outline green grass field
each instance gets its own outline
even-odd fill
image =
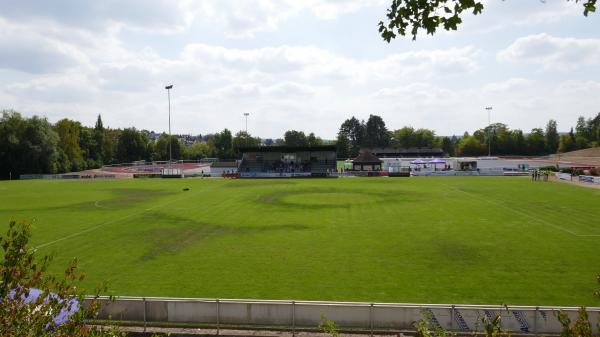
[[[41,254],[54,254],[53,270],[62,270],[71,258],[77,257],[87,277],[83,285],[88,289],[105,280],[111,293],[118,295],[400,302],[553,305],[600,305],[600,301],[591,294],[598,287],[594,277],[600,272],[600,191],[552,182],[534,182],[522,177],[415,177],[409,178],[284,179],[280,180],[168,179],[88,181],[0,181],[0,230],[5,233],[9,220],[32,220],[34,225],[33,243]]]

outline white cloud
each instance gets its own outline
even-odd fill
[[[563,94],[570,95],[577,94],[585,96],[587,95],[594,96],[598,95],[600,92],[600,82],[591,80],[570,80],[562,83],[557,87],[556,92],[558,94]]]
[[[10,85],[6,87],[6,92],[18,97],[22,100],[28,100],[51,103],[87,102],[93,99],[93,95],[97,92],[96,86],[84,75],[76,73],[69,73],[59,76],[52,76],[38,77],[30,81]]]
[[[269,86],[263,86],[257,83],[237,84],[229,85],[215,90],[206,95],[206,98],[233,99],[244,99],[248,98],[253,99],[257,99],[263,97],[267,97],[270,99],[282,100],[281,99],[305,97],[314,95],[317,91],[314,87],[294,82],[282,82]]]
[[[27,114],[41,114],[53,121],[66,117],[92,125],[98,113],[102,113],[106,123],[113,127],[133,126],[160,131],[165,129],[167,103],[164,85],[172,83],[173,131],[178,132],[203,133],[229,128],[235,131],[243,127],[242,112],[250,112],[249,129],[262,137],[278,137],[287,129],[298,129],[332,139],[341,121],[352,115],[366,119],[370,113],[382,115],[390,129],[410,125],[437,129],[439,134],[460,133],[483,126],[488,121],[483,106],[494,105],[493,119],[527,130],[544,124],[548,118],[556,118],[564,131],[581,114],[597,111],[599,39],[582,38],[575,30],[560,33],[569,37],[541,34],[522,37],[500,52],[493,42],[498,35],[468,34],[468,21],[459,32],[438,35],[414,42],[400,39],[382,48],[375,23],[383,17],[390,0],[289,0],[175,1],[92,2],[60,0],[50,3],[27,0],[0,2],[0,101],[8,108],[15,108]],[[549,13],[564,7],[548,3],[533,11],[523,11],[520,3],[491,3],[483,17],[484,25],[498,23],[498,30],[514,35],[516,26],[523,28],[527,20],[546,24],[554,20]],[[283,26],[287,20],[311,17],[318,20],[337,20],[334,32],[329,21],[315,34],[310,30],[298,41]],[[361,16],[373,23],[372,43],[364,39],[364,24],[355,24]],[[339,38],[339,27],[344,29],[345,38]],[[561,71],[538,72],[538,68]],[[485,56],[497,54],[496,60]]]
[[[518,30],[526,29],[533,27],[545,29],[553,25],[562,24],[571,19],[582,17],[583,8],[580,2],[570,1],[546,1],[542,0],[538,1],[502,1],[493,0],[489,1],[484,1],[484,10],[481,14],[474,16],[470,14],[464,15],[459,34],[479,34],[484,35],[492,32]],[[453,31],[448,33],[443,31],[448,34],[458,34]]]
[[[531,86],[535,84],[535,81],[529,79],[521,78],[512,78],[497,82],[492,82],[487,84],[482,88],[484,92],[491,94],[505,93],[509,93],[513,95],[518,94],[525,93]]]
[[[180,33],[190,28],[194,21],[207,21],[222,28],[227,37],[254,37],[257,33],[276,30],[280,25],[291,17],[307,10],[319,19],[328,20],[334,19],[343,14],[354,12],[366,7],[385,4],[386,0],[350,0],[346,1],[326,0],[308,0],[304,1],[290,0],[269,1],[265,0],[205,0],[201,1],[187,0],[172,1],[166,0],[137,0],[119,1],[115,0],[87,1],[56,0],[51,2],[31,0],[0,1],[0,15],[17,20],[32,23],[42,21],[57,22],[68,26],[96,31],[113,31],[121,29],[159,33]]]
[[[362,83],[375,80],[403,79],[405,81],[457,74],[470,73],[478,68],[477,58],[480,52],[471,47],[442,50],[414,51],[394,54],[378,59],[366,61],[361,61],[336,54],[314,46],[291,46],[269,47],[253,49],[229,49],[223,47],[199,44],[193,44],[186,47],[182,56],[183,61],[190,63],[197,63],[222,66],[227,69],[244,70],[246,75],[253,73],[273,74],[289,76],[296,76],[306,79],[331,80],[335,81],[340,80]]]
[[[323,20],[332,20],[343,14],[354,12],[366,7],[379,6],[388,2],[384,0],[349,0],[345,1],[329,0],[307,0],[303,1],[289,0],[270,1],[266,0],[231,0],[227,1],[213,0],[202,2],[195,12],[198,20],[206,19],[223,28],[225,35],[231,38],[253,38],[257,33],[277,30],[280,25],[291,17],[305,11],[312,13],[316,17]]]
[[[600,64],[600,39],[575,38],[571,37],[556,37],[543,33],[541,34],[531,35],[519,38],[506,48],[498,53],[497,57],[500,61],[504,61],[516,63],[528,63],[541,65],[544,69],[549,70],[569,71],[585,66],[596,65]]]
[[[2,16],[21,22],[34,23],[48,21],[72,27],[87,29],[95,31],[105,31],[123,28],[156,32],[177,32],[189,27],[193,18],[193,1],[143,0],[134,0],[122,1],[114,0],[92,1],[76,1],[66,0],[44,1],[28,0],[12,1],[0,1],[0,12]]]
[[[30,27],[10,23],[0,18],[0,56],[0,68],[17,70],[32,73],[45,73],[62,71],[79,65],[87,62],[87,56],[83,53],[75,46],[59,39],[55,39],[44,34],[44,32],[28,28]]]

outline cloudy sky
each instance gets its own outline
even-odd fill
[[[600,14],[583,17],[580,4],[563,0],[529,0],[489,1],[483,15],[468,16],[458,32],[442,32],[432,37],[422,35],[415,41],[404,37],[386,44],[378,35],[377,23],[383,19],[390,0],[226,0],[169,1],[155,0],[112,0],[94,1],[72,0],[0,0],[0,108],[15,109],[28,116],[41,114],[53,122],[68,117],[92,126],[97,115],[101,113],[106,126],[164,131],[167,124],[167,98],[164,85],[172,83],[173,133],[205,134],[228,128],[235,131],[245,128],[243,113],[249,112],[249,132],[264,137],[280,137],[285,130],[293,129],[313,132],[325,138],[333,139],[341,122],[352,115],[365,119],[370,114],[381,114],[390,129],[406,126],[434,128],[439,135],[461,134],[487,125],[485,106],[493,106],[492,120],[525,130],[543,126],[549,118],[557,119],[561,131],[569,130],[579,115],[592,116],[600,110]]]

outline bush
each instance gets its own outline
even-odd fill
[[[0,245],[4,253],[0,261],[0,327],[0,336],[72,336],[77,337],[90,336],[122,336],[117,330],[103,331],[95,327],[86,326],[85,320],[97,317],[99,307],[98,296],[90,302],[88,306],[84,307],[84,295],[77,292],[75,284],[83,279],[84,275],[77,272],[77,261],[73,260],[66,269],[62,278],[57,277],[47,272],[51,259],[48,255],[36,260],[35,249],[29,246],[29,240],[31,236],[31,228],[29,224],[17,224],[12,221],[5,237],[0,237]]]
[[[558,168],[556,166],[552,165],[548,165],[548,166],[539,167],[539,170],[544,171],[558,172]]]
[[[564,168],[560,169],[560,172],[567,173],[574,175],[584,175],[585,173],[586,172],[582,169],[578,168],[572,168],[568,167],[570,168]]]
[[[573,169],[570,167],[566,167],[568,168],[562,168],[561,167],[560,172],[565,173],[573,174],[571,173],[573,173]]]
[[[592,325],[589,320],[585,307],[580,307],[578,313],[576,321],[571,324],[571,320],[565,312],[559,311],[555,311],[555,315],[559,321],[562,326],[563,330],[561,333],[561,337],[594,337],[592,330]],[[600,323],[599,326],[600,329]]]

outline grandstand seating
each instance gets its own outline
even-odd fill
[[[299,163],[295,163],[291,162],[289,163],[279,160],[266,161],[262,160],[261,161],[244,159],[241,163],[240,168],[240,172],[280,173],[311,173],[324,174],[336,171],[336,165],[335,161],[302,161]]]

